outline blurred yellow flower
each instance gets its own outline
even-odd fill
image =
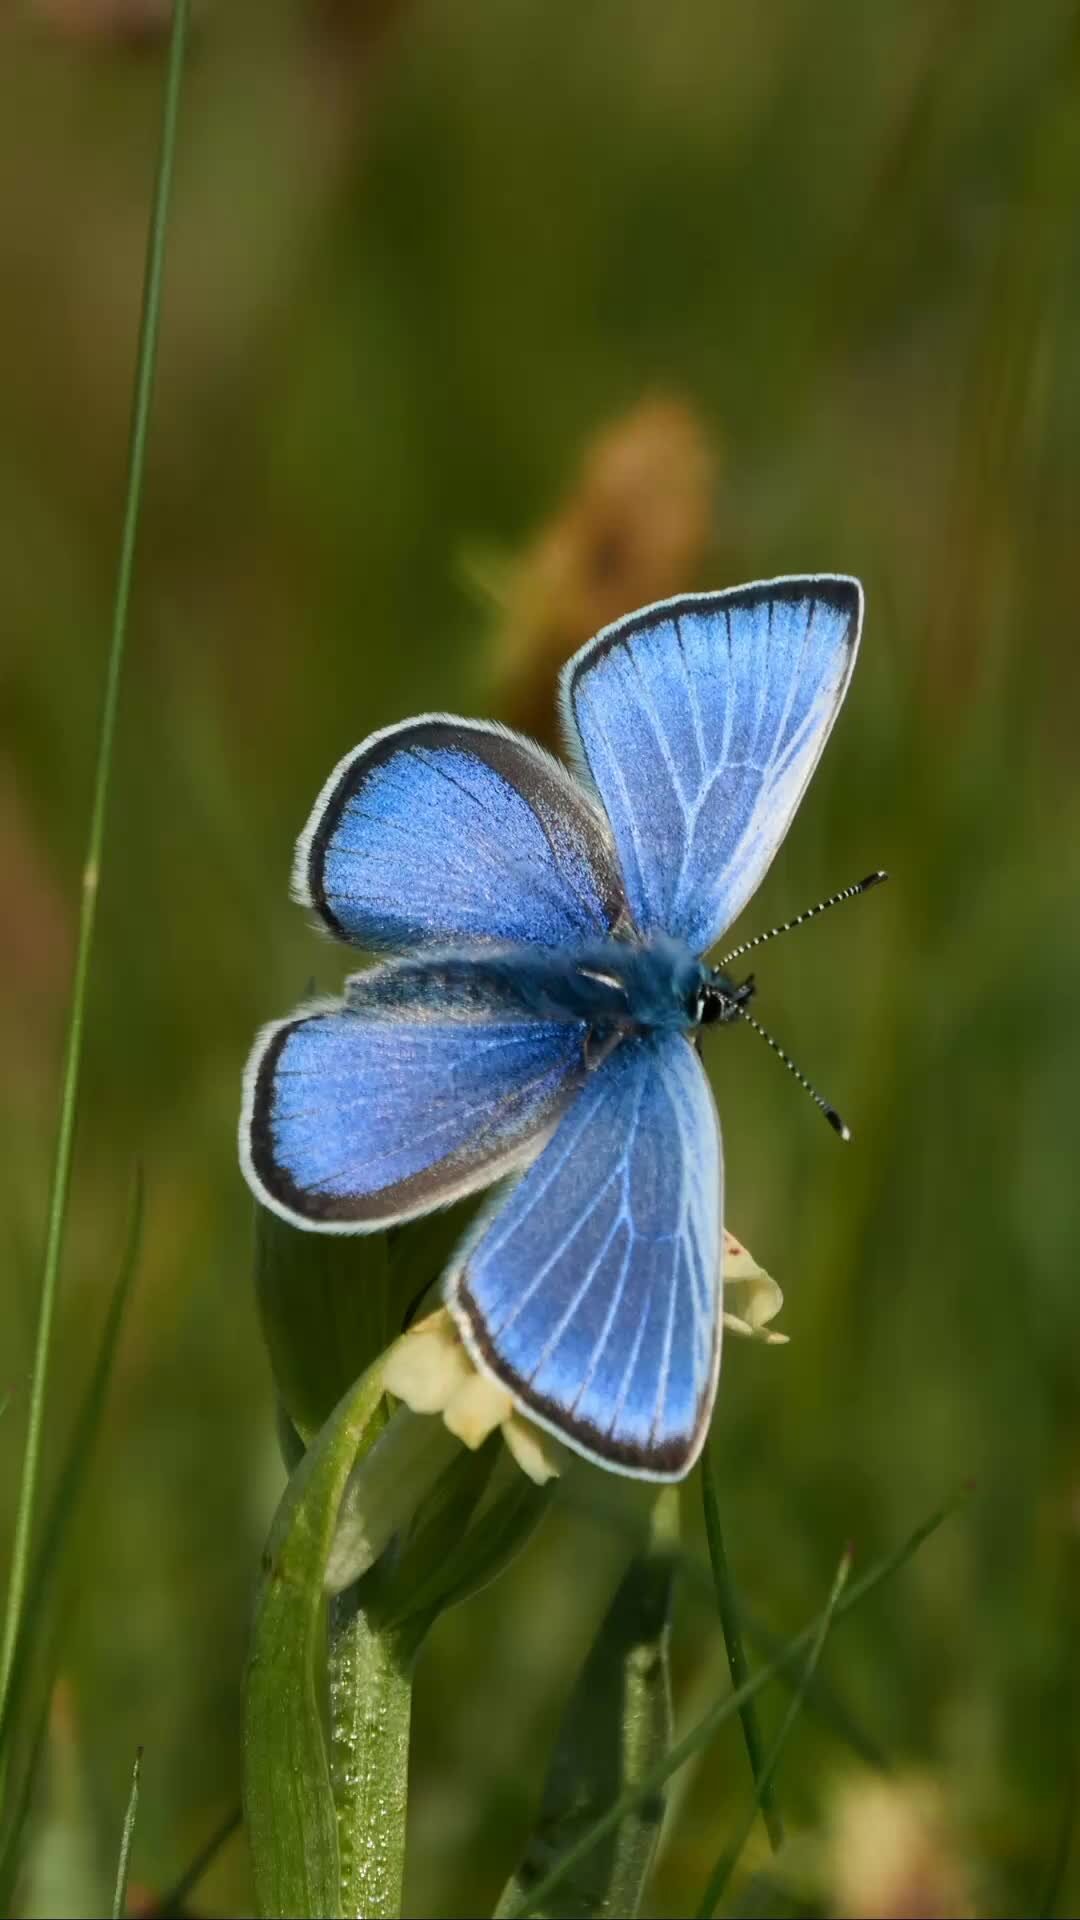
[[[535,737],[556,746],[554,690],[558,674],[566,659],[592,635],[630,608],[651,603],[692,587],[704,570],[716,533],[717,449],[696,410],[677,394],[651,393],[594,435],[583,451],[579,469],[562,504],[515,563],[499,597],[504,602],[492,659],[496,698],[505,719]]]
[[[834,1792],[828,1815],[823,1870],[829,1912],[841,1920],[963,1920],[974,1913],[969,1871],[950,1828],[940,1791],[931,1780],[916,1776],[898,1779],[861,1776],[843,1781]]]

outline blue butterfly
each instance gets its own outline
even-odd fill
[[[292,891],[334,935],[384,959],[346,981],[343,1002],[318,1002],[260,1032],[246,1071],[240,1140],[243,1170],[258,1199],[290,1222],[326,1231],[370,1232],[407,1220],[510,1176],[460,1247],[445,1281],[446,1300],[472,1360],[506,1387],[520,1409],[589,1459],[649,1481],[681,1479],[700,1454],[719,1375],[722,1165],[719,1121],[695,1043],[700,1025],[744,1018],[752,990],[702,960],[758,888],[785,834],[841,706],[861,633],[862,591],[856,579],[822,574],[663,601],[611,624],[569,661],[561,680],[563,719],[578,778],[530,741],[496,725],[430,714],[375,733],[333,769],[297,846]]]

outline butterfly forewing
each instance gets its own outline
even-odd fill
[[[327,783],[298,844],[292,885],[297,899],[314,908],[333,934],[374,952],[385,952],[459,941],[518,941],[555,946],[605,935],[627,913],[611,835],[595,803],[559,764],[528,740],[497,727],[434,714],[376,734],[341,762]]]
[[[606,629],[570,662],[563,676],[563,714],[603,802],[616,842],[632,917],[642,934],[668,933],[702,954],[721,936],[756,890],[785,834],[843,700],[857,650],[863,601],[858,583],[845,576],[811,576],[776,580],[721,593],[682,597],[636,613]]]
[[[719,1127],[710,1090],[693,1048],[678,1034],[627,1039],[591,1074],[543,1151],[463,1254],[449,1280],[448,1301],[473,1358],[508,1388],[521,1408],[589,1457],[642,1478],[678,1479],[698,1455],[711,1409],[719,1357],[719,1257],[722,1169]]]

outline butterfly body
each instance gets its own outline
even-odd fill
[[[656,934],[646,941],[625,938],[547,949],[516,943],[463,947],[434,953],[355,976],[346,989],[347,1002],[354,1007],[370,1006],[373,987],[383,1004],[413,1002],[419,992],[434,1009],[455,1005],[479,1012],[497,1005],[532,1019],[583,1024],[597,1036],[608,1032],[686,1032],[701,1022],[710,972],[684,943]]]
[[[857,581],[821,574],[666,601],[613,624],[568,662],[560,689],[574,773],[525,739],[495,725],[432,713],[372,735],[334,768],[297,846],[293,892],[334,935],[383,958],[348,980],[343,1000],[306,1007],[260,1033],[247,1068],[240,1136],[241,1165],[257,1197],[292,1222],[338,1233],[375,1231],[509,1178],[459,1249],[444,1280],[445,1297],[474,1362],[508,1388],[518,1406],[589,1458],[644,1479],[677,1480],[694,1464],[708,1426],[719,1368],[723,1170],[719,1120],[697,1048],[698,1027],[738,1020],[755,988],[708,967],[703,957],[747,904],[782,840],[838,712],[855,662],[863,602]]]

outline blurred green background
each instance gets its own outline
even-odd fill
[[[749,933],[882,864],[891,886],[762,956],[761,1014],[854,1126],[844,1151],[751,1035],[720,1033],[707,1048],[726,1132],[730,1224],[785,1288],[785,1351],[728,1347],[715,1428],[731,1560],[751,1611],[780,1631],[815,1611],[846,1538],[869,1563],[968,1475],[976,1494],[903,1576],[838,1629],[825,1669],[896,1779],[872,1809],[895,1839],[917,1800],[929,1912],[1035,1910],[1075,1791],[1080,1533],[1080,1313],[1077,519],[1080,497],[1080,20],[1074,0],[783,0],[758,8],[725,0],[203,1],[186,78],[159,376],[106,871],[48,1447],[58,1457],[117,1264],[134,1160],[147,1173],[147,1237],[82,1542],[26,1901],[31,1911],[100,1911],[137,1742],[146,1744],[135,1897],[165,1888],[238,1798],[240,1678],[255,1566],[282,1479],[250,1275],[251,1207],[234,1160],[239,1071],[256,1025],[347,966],[286,897],[291,844],[329,767],[365,733],[421,709],[456,708],[549,728],[554,669],[603,620],[660,594],[802,569],[858,572],[869,596],[863,657],[832,745],[745,929]],[[0,1299],[0,1539],[11,1536],[64,1014],[117,540],[144,234],[160,110],[164,0],[10,0],[0,24],[0,859],[4,904],[0,1154],[5,1278]],[[418,1675],[408,1911],[489,1911],[534,1810],[548,1737],[611,1586],[615,1549],[586,1517],[556,1512],[508,1576],[440,1624]],[[681,1787],[656,1879],[656,1912],[690,1907],[746,1796],[746,1757],[729,1730]],[[859,1791],[851,1750],[806,1716],[784,1766],[781,1803],[823,1861],[826,1908],[882,1913],[829,1867]],[[681,1721],[722,1689],[723,1651],[707,1603],[685,1592],[674,1651]],[[195,1909],[242,1913],[251,1896],[242,1838],[219,1855]],[[1056,1909],[1079,1910],[1080,1861]],[[692,1484],[686,1536],[702,1552]]]

